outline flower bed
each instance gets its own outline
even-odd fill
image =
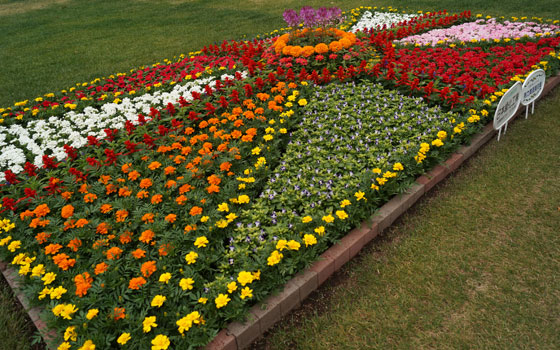
[[[201,55],[244,65],[249,75],[200,80],[167,93],[142,94],[142,98],[96,105],[113,123],[121,117],[121,129],[114,125],[100,133],[103,124],[80,135],[78,141],[41,158],[41,168],[28,162],[20,172],[4,171],[8,185],[1,186],[0,256],[18,270],[32,305],[43,307],[43,319],[59,334],[55,344],[59,349],[128,348],[195,348],[205,344],[230,321],[241,319],[249,307],[269,294],[394,195],[405,190],[411,181],[469,138],[492,113],[498,99],[513,78],[519,80],[538,64],[550,74],[559,67],[555,50],[560,43],[557,35],[482,47],[393,48],[393,40],[470,20],[470,13],[451,15],[442,12],[423,14],[387,27],[357,32],[355,41],[332,57],[313,52],[304,60],[280,49],[280,42],[312,43],[314,30],[294,32],[283,39],[214,45],[202,50]],[[23,133],[42,123],[23,116],[19,125],[11,118],[11,127]],[[61,119],[90,115],[95,111],[82,106],[75,111],[58,114]],[[319,11],[305,10],[304,17],[309,24]],[[333,29],[334,36],[346,36],[345,32]],[[150,113],[134,120],[134,113]],[[64,124],[63,120],[52,119],[52,123]]]
[[[551,35],[560,30],[560,26],[554,25],[542,24],[534,22],[511,22],[509,21],[499,22],[494,18],[488,19],[480,19],[474,22],[470,22],[443,29],[436,29],[420,35],[415,35],[399,40],[398,43],[410,43],[418,45],[429,45],[433,46],[444,43],[449,44],[454,43],[465,42],[492,41],[498,43],[505,39],[512,39],[526,37],[532,38],[547,35]]]

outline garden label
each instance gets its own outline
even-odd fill
[[[545,70],[539,69],[530,73],[524,82],[522,86],[522,95],[521,104],[526,106],[526,119],[528,116],[529,104],[533,103],[532,104],[532,113],[534,113],[534,102],[540,95],[543,91],[546,77]]]
[[[514,116],[521,102],[521,98],[522,86],[520,82],[516,82],[502,97],[499,103],[495,113],[493,125],[495,130],[500,130],[498,137],[498,141],[501,134],[501,129],[505,124],[505,131],[507,131],[507,124],[510,119]]]

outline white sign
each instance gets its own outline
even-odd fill
[[[507,123],[516,113],[521,101],[522,86],[520,82],[516,82],[502,97],[499,103],[495,113],[493,125],[494,129],[502,131],[501,129],[505,124],[507,129]]]
[[[528,112],[529,108],[528,105],[532,103],[532,113],[534,113],[534,102],[541,94],[544,88],[546,77],[545,70],[539,69],[530,73],[524,82],[522,88],[522,95],[521,104],[526,106],[526,119],[528,116]]]

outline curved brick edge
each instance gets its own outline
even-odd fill
[[[415,183],[404,193],[397,195],[381,207],[373,216],[351,231],[338,242],[322,254],[316,262],[287,282],[283,289],[280,293],[268,297],[251,308],[245,322],[233,322],[219,332],[205,348],[207,350],[240,350],[249,346],[283,317],[293,310],[301,305],[302,301],[314,291],[353,257],[366,245],[392,224],[399,217],[437,184],[443,180],[492,138],[496,133],[490,122],[482,131],[471,139],[470,145],[461,147],[444,162],[425,174],[417,178]],[[37,307],[30,308],[27,299],[19,288],[18,273],[7,264],[0,261],[0,271],[4,276],[19,301],[42,336],[48,348],[53,350],[57,347],[51,341],[56,338],[56,331],[48,329],[46,325],[40,318],[41,309]],[[548,79],[539,100],[546,95],[555,87],[560,84],[560,75]],[[519,108],[514,118],[524,114],[524,108]]]
[[[470,144],[461,147],[444,162],[417,178],[415,182],[405,193],[397,195],[390,200],[359,226],[352,230],[337,243],[320,255],[319,259],[308,268],[298,274],[287,283],[282,291],[275,295],[270,296],[250,309],[247,319],[244,323],[238,322],[232,322],[215,337],[204,349],[209,350],[239,350],[248,347],[290,311],[300,306],[304,299],[315,290],[352,258],[367,244],[387,228],[399,217],[437,184],[443,180],[492,138],[497,132],[490,121],[482,131],[471,139]],[[549,78],[539,99],[545,96],[555,87],[560,84],[560,75]],[[521,105],[513,119],[525,114],[525,108]]]

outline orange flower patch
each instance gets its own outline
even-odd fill
[[[87,193],[84,197],[84,201],[87,203],[91,203],[95,200],[97,199],[97,195],[92,193]]]
[[[130,213],[126,210],[122,209],[123,210],[118,210],[115,215],[116,215],[116,221],[119,222],[123,222],[125,221],[129,214]]]
[[[66,231],[69,229],[75,228],[76,227],[75,222],[75,220],[69,220],[65,222],[64,221],[64,226],[63,230]]]
[[[125,308],[121,308],[115,307],[113,313],[113,319],[115,320],[124,319],[126,316],[125,312]]]
[[[66,192],[62,192],[61,195],[63,199],[67,200],[71,199],[73,192],[65,191]]]
[[[153,223],[154,221],[154,214],[152,213],[147,213],[142,216],[141,220],[145,222],[143,223]]]
[[[167,256],[169,252],[172,248],[171,244],[167,243],[160,245],[160,246],[158,250],[158,254],[161,256]]]
[[[113,184],[110,184],[106,185],[106,194],[109,195],[112,193],[117,192],[117,187]]]
[[[188,225],[184,228],[184,232],[185,234],[189,232],[194,231],[198,228],[197,227],[196,225]]]
[[[104,214],[110,213],[112,209],[113,211],[113,206],[110,204],[103,204],[99,210]]]
[[[136,197],[139,199],[147,198],[149,196],[149,192],[147,191],[142,190],[140,191],[136,194]]]
[[[139,248],[130,253],[135,259],[139,259],[145,257],[146,255],[146,251]]]
[[[182,195],[180,195],[180,196],[175,199],[177,200],[175,200],[178,205],[184,205],[188,199],[186,196]]]
[[[53,262],[61,269],[65,271],[74,266],[77,260],[73,259],[69,259],[69,256],[63,253],[53,256]]]
[[[143,263],[141,267],[141,272],[143,276],[147,278],[149,277],[157,270],[155,261],[149,261],[144,263]]]
[[[104,235],[102,234],[107,234],[110,228],[109,224],[105,222],[101,222],[97,227],[95,232]]]
[[[101,175],[98,181],[99,182],[105,185],[111,180],[111,176],[109,175]]]
[[[151,187],[153,184],[151,179],[147,178],[140,180],[140,188],[145,189]]]
[[[39,244],[47,243],[45,242],[51,237],[51,233],[43,232],[39,232],[35,237],[35,238]]]
[[[186,158],[185,157],[181,155],[176,155],[178,156],[175,156],[173,161],[174,161],[175,164],[180,164],[186,160]]]
[[[157,195],[152,196],[151,200],[151,204],[158,204],[162,202],[163,198],[164,197],[160,194],[155,194]]]
[[[154,161],[150,163],[148,167],[151,170],[155,170],[159,168],[160,166],[161,168],[161,163],[156,161]]]
[[[207,187],[206,190],[209,194],[215,193],[219,193],[220,191],[220,187],[216,185],[211,185]]]
[[[129,173],[132,165],[131,163],[126,163],[121,166],[121,171],[126,174]]]
[[[123,233],[119,236],[119,239],[122,244],[126,244],[131,242],[132,241],[132,237],[133,233],[128,231],[127,231]]]
[[[75,252],[77,252],[79,248],[82,244],[82,241],[78,238],[73,238],[66,246]]]
[[[164,170],[164,174],[167,175],[174,174],[176,170],[176,168],[172,166],[167,166]]]
[[[98,275],[103,273],[108,269],[109,265],[104,262],[103,262],[96,265],[94,271],[95,275]]]
[[[74,207],[71,205],[65,205],[61,210],[61,217],[66,219],[71,217],[74,213]]]
[[[194,133],[195,130],[191,127],[186,127],[184,133],[188,135],[189,135],[193,133]]]
[[[139,176],[140,178],[140,173],[137,171],[135,170],[131,172],[128,175],[128,179],[132,181],[135,181]]]
[[[170,223],[174,223],[176,220],[177,216],[174,214],[169,214],[165,217],[165,221],[169,222]]]
[[[194,187],[189,184],[186,184],[182,185],[179,189],[179,193],[181,194],[191,191]]]
[[[49,212],[50,214],[50,210],[47,204],[41,204],[34,209],[33,213],[37,218],[46,216]]]
[[[52,254],[56,254],[63,246],[59,244],[49,244],[44,248],[45,250],[45,254],[47,255]]]
[[[86,184],[82,184],[79,189],[78,192],[83,193],[88,193],[88,185]]]
[[[112,247],[105,252],[108,260],[115,260],[119,259],[121,254],[122,254],[123,250],[118,247]]]
[[[75,224],[76,227],[81,228],[88,224],[90,222],[87,219],[81,218],[77,220]]]
[[[47,226],[50,222],[50,220],[42,220],[39,218],[34,218],[28,226],[32,228],[43,227]]]
[[[20,220],[22,220],[22,222],[25,218],[29,217],[32,217],[34,215],[33,211],[28,210],[24,210],[26,211],[20,213]]]
[[[118,195],[122,197],[127,197],[131,195],[132,193],[132,191],[126,186],[125,186],[121,188],[120,187]]]
[[[84,273],[77,275],[74,279],[75,284],[76,286],[76,290],[75,294],[79,297],[82,297],[86,295],[89,288],[91,288],[91,283],[93,282],[93,278],[90,276],[88,272],[84,272]]]
[[[202,208],[197,206],[194,206],[190,209],[189,214],[192,216],[198,215],[202,214],[203,210]]]
[[[133,290],[137,290],[146,283],[146,280],[142,277],[135,277],[137,278],[133,278],[129,281],[129,285],[128,288]]]
[[[142,232],[140,237],[139,240],[147,244],[154,238],[155,234],[152,230],[146,230]]]

